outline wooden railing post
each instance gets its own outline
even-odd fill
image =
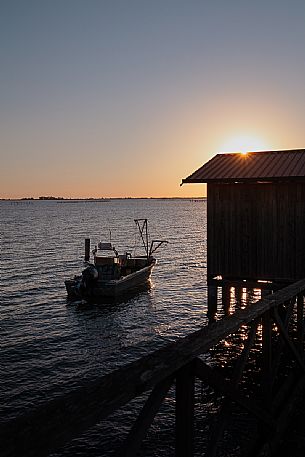
[[[176,416],[175,439],[175,457],[193,457],[194,425],[194,383],[195,377],[193,371],[193,363],[191,362],[179,370],[176,377]]]
[[[137,453],[146,434],[157,413],[173,382],[173,376],[166,378],[160,382],[154,387],[131,429],[126,440],[116,455],[116,457],[134,457]]]
[[[262,321],[262,355],[263,359],[262,370],[262,382],[263,400],[266,407],[271,407],[272,397],[272,343],[271,339],[272,335],[272,325],[271,314],[269,310],[263,314]]]

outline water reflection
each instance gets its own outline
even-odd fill
[[[121,294],[112,296],[88,297],[85,299],[72,299],[68,297],[66,298],[67,305],[76,305],[80,306],[91,305],[99,305],[102,309],[113,308],[113,306],[125,303],[126,304],[130,303],[133,299],[137,300],[137,297],[144,293],[148,293],[144,296],[150,297],[149,291],[154,287],[150,278],[146,283],[130,289]]]
[[[0,201],[0,219],[6,223],[2,225],[0,286],[1,292],[0,338],[2,374],[0,389],[0,411],[3,422],[33,407],[62,394],[137,358],[197,329],[206,322],[206,203],[197,205],[185,200],[112,200],[106,204],[79,202],[70,205],[58,204],[54,202],[34,202],[30,205],[11,205]],[[150,220],[151,232],[170,241],[169,247],[160,251],[157,264],[152,274],[153,287],[114,303],[100,303],[67,302],[64,280],[79,273],[83,267],[83,240],[90,237],[93,245],[98,242],[101,233],[107,233],[110,226],[116,247],[120,251],[134,246],[134,218],[145,216]],[[97,435],[88,441],[84,440],[79,454],[72,449],[70,455],[102,455],[95,447],[95,443],[101,441],[101,431],[97,430]],[[119,433],[113,430],[109,442],[118,437]],[[164,418],[162,430],[166,430],[166,418]]]

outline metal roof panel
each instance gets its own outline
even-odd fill
[[[299,149],[297,150],[271,151],[249,152],[246,154],[236,153],[218,154],[189,176],[181,182],[183,183],[235,180],[255,180],[299,178],[305,178],[305,149]]]

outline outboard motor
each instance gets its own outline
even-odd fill
[[[82,282],[85,287],[88,288],[92,287],[98,278],[98,272],[96,268],[92,265],[90,265],[83,270],[82,275]]]

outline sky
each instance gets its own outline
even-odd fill
[[[44,195],[62,196],[67,198],[90,197],[171,197],[204,196],[206,191],[204,184],[190,184],[180,187],[180,182],[217,153],[243,150],[290,149],[305,147],[305,0],[110,0],[0,0],[0,198],[38,197]]]

